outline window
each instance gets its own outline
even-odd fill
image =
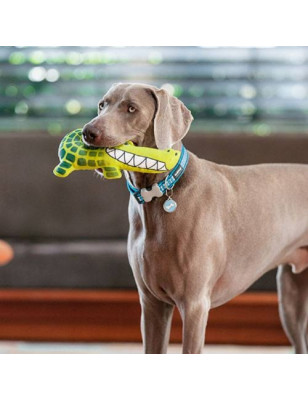
[[[195,120],[191,129],[203,133],[223,132],[248,132],[260,135],[267,135],[275,132],[308,133],[308,47],[243,48],[229,47],[222,48],[181,47],[0,47],[0,131],[39,131],[60,134],[81,126],[95,115],[98,101],[104,92],[115,82],[143,82],[165,88],[182,100],[193,113]]]

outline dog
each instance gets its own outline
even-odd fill
[[[128,257],[138,289],[141,307],[141,329],[145,353],[166,353],[169,340],[171,323],[174,306],[178,307],[183,323],[183,353],[202,353],[209,310],[223,304],[244,291],[264,273],[278,266],[277,280],[280,317],[286,333],[297,353],[307,353],[308,285],[308,166],[296,164],[266,164],[236,167],[216,164],[200,158],[188,151],[189,162],[183,174],[173,187],[169,186],[166,193],[142,204],[131,194],[128,209],[130,226],[128,238]],[[184,104],[165,90],[149,85],[133,83],[120,83],[112,86],[99,103],[97,116],[83,127],[83,139],[86,144],[98,147],[110,147],[119,145],[129,140],[137,146],[183,151],[182,140],[189,130],[193,117]],[[145,188],[149,191],[167,177],[168,173],[150,174],[125,171],[128,185],[135,190]],[[165,211],[164,204],[168,196],[178,207],[171,213]]]

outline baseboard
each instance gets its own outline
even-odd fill
[[[128,290],[86,290],[0,289],[0,340],[55,341],[75,341],[98,342],[102,341],[125,342],[137,342],[141,340],[140,331],[140,308],[137,291]],[[281,327],[278,313],[277,294],[268,292],[254,292],[242,294],[226,304],[211,311],[206,336],[206,342],[214,344],[272,345],[287,345],[288,341]],[[179,314],[176,310],[174,315],[171,336],[171,342],[181,342],[182,326]]]

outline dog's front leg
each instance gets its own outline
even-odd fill
[[[206,324],[207,324],[209,310],[210,308],[210,301],[206,299],[202,300],[185,303],[179,307],[183,323],[183,354],[197,354],[201,353],[204,345]]]
[[[141,329],[143,341],[144,351],[147,354],[155,354],[166,353],[169,340],[172,318],[174,306],[158,300],[150,295],[145,296],[141,296],[141,306],[142,310],[141,321]]]

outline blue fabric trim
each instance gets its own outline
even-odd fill
[[[185,147],[182,145],[181,153],[179,161],[176,165],[165,178],[157,183],[159,187],[163,194],[168,190],[172,189],[184,173],[188,163],[189,155]],[[144,204],[145,202],[140,190],[135,187],[127,180],[126,181],[128,190],[136,199],[139,204]]]

